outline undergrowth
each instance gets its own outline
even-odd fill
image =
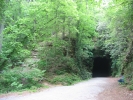
[[[0,93],[5,93],[13,91],[18,91],[26,89],[31,89],[41,87],[40,81],[43,80],[44,74],[45,71],[42,71],[36,68],[29,69],[27,68],[15,68],[13,69],[7,70],[3,70],[0,74]]]
[[[80,76],[73,74],[66,73],[62,75],[56,75],[52,78],[48,78],[47,81],[53,84],[58,84],[67,85],[71,85],[75,83],[80,82],[82,80]]]

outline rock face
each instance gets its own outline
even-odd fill
[[[25,59],[25,61],[23,65],[21,66],[28,67],[35,67],[37,62],[41,59],[38,58],[38,50],[35,50],[31,52],[31,56],[29,58]]]

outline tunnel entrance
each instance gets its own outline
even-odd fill
[[[110,59],[106,57],[98,57],[94,58],[93,68],[92,73],[92,77],[109,77],[111,74],[111,59]]]

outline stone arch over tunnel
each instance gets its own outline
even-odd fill
[[[109,77],[111,74],[111,59],[108,57],[95,57],[94,59],[92,73],[92,77]]]

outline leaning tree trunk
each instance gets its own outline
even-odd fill
[[[2,46],[3,34],[2,33],[4,28],[4,24],[2,24],[4,23],[0,24],[0,52],[2,48]]]

